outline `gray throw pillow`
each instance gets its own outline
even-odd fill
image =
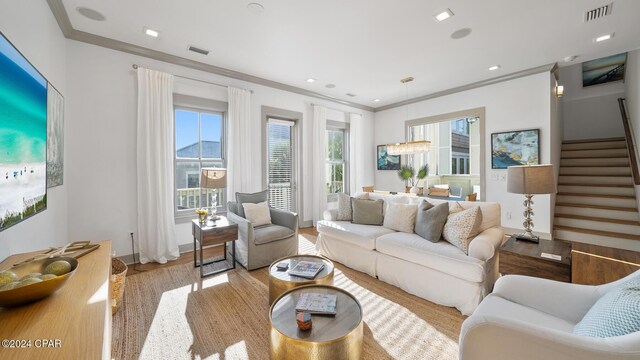
[[[440,241],[443,231],[446,222],[449,214],[449,207],[448,203],[443,203],[436,206],[433,205],[427,201],[423,201],[418,208],[415,227],[415,233],[424,238],[434,243]]]
[[[383,215],[383,211],[384,201],[380,199],[376,200],[361,199],[351,198],[352,214],[352,223],[356,224],[371,225],[383,225],[384,218]]]
[[[236,192],[236,201],[238,204],[238,215],[242,217],[242,218],[246,218],[242,204],[245,203],[253,203],[255,204],[263,202],[268,201],[269,190],[265,190],[260,192],[254,193],[242,193]]]

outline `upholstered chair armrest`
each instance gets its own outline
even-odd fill
[[[337,220],[337,209],[333,209],[329,210],[325,210],[323,213],[323,218],[324,220],[333,221]]]
[[[239,240],[245,241],[249,244],[253,244],[254,234],[253,229],[253,225],[248,220],[237,215],[231,212],[227,212],[227,218],[231,221],[235,222],[238,226],[238,236]]]
[[[579,322],[587,312],[602,295],[597,286],[591,286],[567,283],[540,278],[516,275],[508,275],[500,278],[495,284],[493,294],[516,303],[533,308],[562,319],[575,323]]]
[[[502,243],[504,234],[502,229],[498,227],[493,227],[483,231],[472,240],[469,245],[468,255],[474,258],[484,261],[490,260],[498,251]]]
[[[298,229],[298,216],[296,213],[279,210],[270,208],[270,212],[272,223],[278,225],[286,227],[297,233]]]
[[[460,336],[459,360],[488,359],[507,359],[530,360],[548,359],[559,360],[579,359],[584,360],[617,359],[637,359],[640,354],[640,332],[612,338],[596,338],[577,336],[565,331],[542,326],[538,324],[517,319],[511,313],[500,316],[492,314],[474,314],[463,323]]]

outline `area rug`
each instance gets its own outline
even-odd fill
[[[268,276],[266,268],[249,272],[240,267],[235,270],[201,279],[192,264],[183,264],[150,271],[127,277],[123,305],[113,319],[112,359],[269,359]],[[336,263],[334,280],[336,285],[355,295],[363,306],[364,320],[364,359],[457,359],[459,331],[464,318],[456,309],[440,306],[414,296],[363,273]],[[314,253],[315,236],[300,235],[300,253]]]

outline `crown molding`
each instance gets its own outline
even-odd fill
[[[120,41],[77,30],[72,26],[65,8],[61,0],[46,0],[61,30],[66,38],[73,40],[153,59],[210,73],[281,90],[328,101],[372,112],[376,109],[372,107],[336,98],[330,96],[248,74],[204,63],[132,44]]]
[[[452,94],[486,86],[502,82],[508,81],[527,76],[545,72],[554,72],[554,74],[558,64],[553,63],[508,74],[501,76],[480,81],[465,85],[425,95],[375,108],[375,112],[378,112],[415,103],[427,100]]]

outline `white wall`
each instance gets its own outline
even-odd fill
[[[423,101],[409,106],[409,120],[479,107],[486,107],[485,146],[486,201],[500,202],[502,209],[502,227],[521,229],[524,196],[506,193],[506,170],[492,170],[490,153],[491,133],[511,130],[539,128],[541,133],[541,163],[550,163],[552,159],[551,130],[555,131],[551,124],[550,73],[542,73],[484,87]],[[405,141],[404,124],[407,119],[405,106],[375,113],[375,145]],[[536,195],[535,200],[535,230],[548,235],[551,231],[551,204],[549,195]],[[394,171],[375,171],[375,188],[385,190],[402,191],[403,185]]]
[[[3,1],[0,5],[0,30],[47,79],[58,89],[68,102],[68,95],[66,89],[65,67],[66,57],[66,42],[48,6],[46,1]],[[49,189],[47,210],[32,217],[0,233],[0,261],[11,254],[42,249],[57,245],[64,245],[67,241],[67,203],[68,175],[65,168],[64,185]],[[65,128],[65,140],[68,139]]]
[[[118,256],[132,253],[129,232],[137,233],[136,196],[136,85],[135,74],[131,67],[133,63],[171,73],[253,90],[252,101],[252,119],[255,131],[246,134],[246,143],[261,144],[261,109],[263,105],[302,113],[303,174],[311,173],[311,127],[312,114],[311,103],[319,104],[347,112],[361,113],[368,124],[359,138],[365,141],[363,145],[367,163],[374,164],[373,143],[373,113],[317,99],[223,77],[145,58],[69,40],[67,44],[68,121],[67,160],[68,184],[72,190],[69,194],[69,236],[71,240],[92,240],[111,239]],[[227,89],[186,80],[176,79],[175,92],[223,101],[227,101]],[[303,192],[303,207],[299,212],[303,221],[311,220],[311,203],[310,178],[305,176],[301,179]],[[190,244],[192,240],[190,223],[181,222],[177,227],[178,244]],[[359,179],[362,185],[373,184],[374,178],[372,167],[367,167]],[[262,154],[260,146],[254,146],[253,163],[255,169],[261,169]],[[262,176],[256,176],[252,181],[252,191],[261,190]],[[335,111],[337,117],[345,117],[340,111]]]
[[[631,126],[634,133],[635,143],[637,147],[640,142],[640,49],[628,53],[626,73],[625,76],[626,103]],[[640,186],[635,186],[636,195],[640,194]],[[638,205],[640,209],[640,196],[637,196]]]
[[[562,105],[562,116],[564,120],[564,140],[586,139],[620,137],[624,136],[624,131],[618,107],[617,98],[624,97],[625,88],[624,83],[620,81],[586,87],[582,87],[582,63],[559,69],[559,84],[564,86],[564,95],[561,99]]]

